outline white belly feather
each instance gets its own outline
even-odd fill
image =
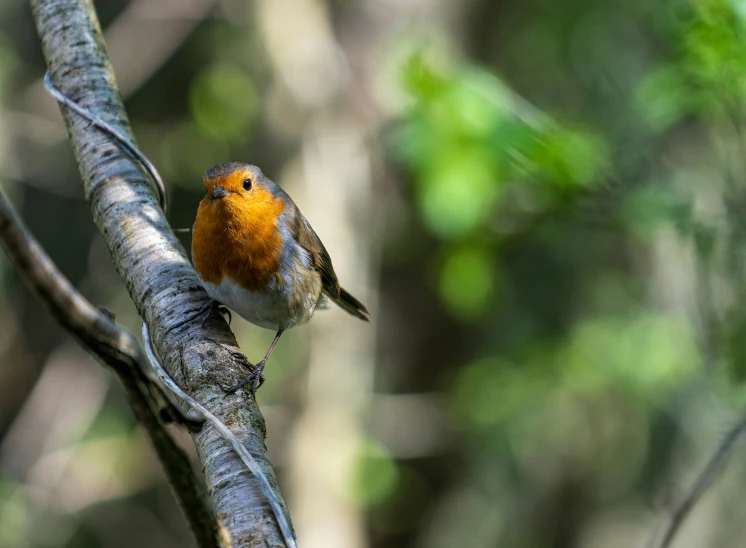
[[[233,310],[246,320],[258,326],[272,330],[287,329],[309,321],[317,308],[328,308],[327,300],[321,295],[321,283],[319,277],[314,277],[311,283],[302,284],[297,281],[302,277],[301,271],[308,268],[304,261],[288,261],[286,264],[295,266],[295,271],[282,275],[282,284],[276,277],[263,289],[256,291],[247,290],[238,285],[233,279],[226,277],[217,285],[200,280],[210,297]]]

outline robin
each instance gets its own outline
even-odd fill
[[[364,305],[340,286],[328,253],[314,230],[287,193],[264,175],[258,167],[249,164],[232,162],[215,165],[205,172],[203,179],[207,194],[200,203],[193,229],[192,254],[195,269],[207,293],[214,301],[210,306],[225,305],[253,324],[277,332],[263,359],[255,365],[251,374],[227,393],[233,393],[247,383],[255,390],[265,381],[262,372],[282,333],[291,328],[309,321],[316,310],[329,308],[331,301],[360,320],[369,321],[369,313]]]

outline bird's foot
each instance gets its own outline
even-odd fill
[[[200,312],[194,317],[196,318],[203,314],[204,314],[202,321],[202,327],[204,328],[209,318],[213,311],[216,311],[225,317],[226,317],[228,324],[230,325],[232,320],[232,316],[230,310],[226,307],[220,304],[218,301],[213,300],[203,307]]]
[[[223,306],[217,301],[211,300],[198,310],[198,311],[179,322],[170,329],[172,330],[177,329],[201,317],[203,318],[201,324],[204,329],[206,323],[213,311],[217,311],[222,315],[227,316],[227,320],[230,326],[232,319],[230,310],[224,306]]]
[[[262,373],[266,362],[266,360],[262,360],[253,366],[250,374],[226,392],[226,396],[234,394],[240,389],[247,384],[249,384],[249,388],[252,395],[255,395],[257,390],[263,385],[265,378]]]

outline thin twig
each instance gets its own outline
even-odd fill
[[[286,518],[284,510],[270,484],[267,478],[254,458],[229,429],[219,419],[183,390],[176,383],[162,366],[159,359],[156,355],[151,342],[149,330],[146,323],[142,321],[142,335],[146,354],[153,368],[164,383],[193,409],[199,412],[206,421],[210,423],[233,448],[251,473],[258,479],[262,492],[270,504],[282,532],[287,548],[297,548],[291,527]]]
[[[660,543],[656,543],[657,534],[653,537],[648,545],[648,548],[668,548],[686,519],[705,493],[724,470],[734,453],[737,446],[737,442],[746,431],[746,407],[741,412],[737,421],[726,434],[719,444],[715,452],[695,482],[686,496],[676,507],[673,512],[669,523],[665,530]]]
[[[51,74],[47,72],[44,78],[44,84],[46,89],[56,100],[87,120],[114,139],[124,150],[140,163],[148,173],[158,194],[159,202],[164,213],[167,213],[168,206],[167,195],[164,183],[159,173],[153,164],[139,148],[115,128],[97,117],[92,113],[79,105],[54,86],[51,80]]]
[[[188,457],[170,435],[161,418],[163,411],[158,405],[164,398],[158,397],[160,380],[150,369],[144,355],[133,336],[84,298],[64,276],[14,212],[1,189],[0,192],[0,242],[22,278],[47,306],[63,327],[77,339],[83,348],[100,361],[113,369],[122,382],[136,417],[153,444],[172,488],[182,508],[200,548],[218,548],[216,523],[202,493]],[[186,423],[199,425],[201,417],[184,417]],[[180,407],[175,403],[169,414],[178,417],[181,413]],[[162,395],[171,394],[167,389]]]

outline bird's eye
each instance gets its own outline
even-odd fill
[[[244,179],[243,186],[244,190],[250,190],[252,187],[252,183],[251,179],[246,179],[245,181]]]

